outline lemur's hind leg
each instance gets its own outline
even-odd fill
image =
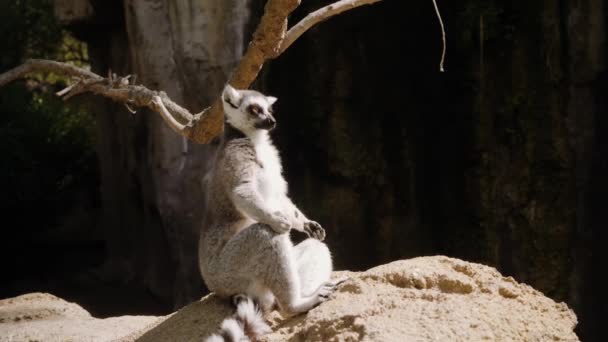
[[[262,252],[258,261],[258,269],[263,271],[261,282],[274,295],[276,303],[283,314],[288,316],[306,312],[327,299],[336,286],[325,286],[324,282],[328,280],[331,273],[331,260],[329,251],[325,245],[318,241],[308,241],[298,248],[294,247],[288,234],[278,234],[266,226],[260,225],[258,229],[262,229],[272,235],[268,242],[260,242]],[[312,275],[315,270],[320,274],[316,276]],[[307,291],[303,291],[304,284]],[[301,277],[305,278],[304,282]]]
[[[300,286],[300,294],[301,298],[313,302],[311,306],[304,311],[292,310],[282,305],[279,298],[279,308],[285,316],[293,315],[302,312],[307,311],[318,304],[327,300],[334,291],[338,283],[330,281],[332,269],[332,262],[330,252],[326,245],[318,240],[310,238],[293,247],[292,254]]]
[[[212,284],[211,290],[227,296],[243,293],[253,297],[266,309],[267,304],[264,299],[273,296],[281,311],[289,315],[305,312],[327,299],[330,291],[322,288],[307,296],[303,296],[295,250],[288,234],[279,234],[267,225],[258,223],[245,228],[229,240],[215,262],[216,265],[222,265],[222,269],[214,269],[213,276],[209,278],[208,285]]]
[[[301,284],[302,294],[306,296],[311,295],[318,290],[331,294],[337,286],[347,280],[349,277],[343,277],[334,280],[330,280],[333,269],[331,255],[327,246],[322,242],[316,239],[310,238],[293,247]]]
[[[325,283],[329,282],[332,270],[332,262],[329,250],[323,242],[310,238],[303,241],[294,247],[294,255],[300,281],[302,294],[305,296],[310,296]]]

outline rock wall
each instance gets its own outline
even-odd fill
[[[600,208],[608,185],[599,175],[605,172],[606,145],[602,137],[608,132],[602,114],[606,107],[605,97],[600,94],[605,87],[605,9],[601,1],[557,1],[470,1],[440,4],[447,28],[448,47],[445,73],[438,72],[441,38],[432,3],[383,2],[350,12],[315,27],[291,47],[287,54],[267,67],[258,86],[279,97],[276,107],[279,127],[275,135],[286,162],[286,171],[294,197],[312,217],[324,224],[338,267],[360,269],[404,257],[440,253],[494,265],[506,274],[533,285],[554,299],[568,301],[580,315],[584,339],[598,338],[597,312],[606,312],[606,302],[584,294],[596,291],[593,267],[607,267],[599,256],[606,256],[599,243],[605,235],[601,227],[608,217]],[[328,1],[308,1],[295,14],[300,16]]]

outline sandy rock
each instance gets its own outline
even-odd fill
[[[347,275],[351,278],[342,285],[331,299],[306,314],[285,320],[273,312],[266,318],[272,323],[273,333],[263,337],[262,341],[520,341],[579,341],[573,330],[577,323],[576,315],[564,303],[557,303],[527,285],[518,283],[512,278],[503,276],[493,268],[441,256],[398,261],[377,267],[361,273],[336,272],[335,277]],[[209,295],[169,316],[158,318],[124,317],[122,321],[96,320],[74,304],[68,304],[61,313],[66,340],[74,336],[73,326],[80,326],[80,321],[89,323],[87,338],[74,340],[108,341],[121,336],[120,341],[199,341],[217,330],[221,321],[233,312],[228,301]],[[39,340],[62,340],[58,324],[41,325],[52,317],[25,310],[23,306],[12,304],[8,315],[3,300],[0,304],[0,336],[5,336],[6,326],[20,325],[22,333],[43,333],[55,339],[42,338]],[[14,317],[36,314],[42,321],[15,322]],[[106,330],[118,330],[122,332],[113,336],[101,336]]]
[[[305,319],[299,318],[279,324],[271,335],[266,336],[266,341],[491,341],[579,341],[573,330],[577,322],[575,314],[563,303],[557,303],[527,285],[517,283],[513,278],[503,276],[493,268],[440,256],[398,261],[371,269],[363,273],[351,274],[352,279],[340,287],[334,299],[309,312]]]
[[[37,341],[51,342],[56,341],[114,341],[129,335],[135,330],[141,330],[155,322],[159,318],[151,316],[126,316],[103,319],[95,319],[85,310],[76,304],[67,302],[50,294],[42,293],[33,293],[0,301],[0,341],[28,341],[32,342]]]
[[[331,300],[312,310],[307,314],[283,321],[275,312],[267,317],[272,323],[274,332],[264,337],[263,341],[507,341],[579,341],[573,330],[577,322],[575,314],[564,303],[557,303],[527,285],[517,283],[513,278],[503,276],[493,268],[446,257],[438,256],[398,261],[360,273],[346,272],[336,272],[335,277],[346,275],[350,277],[338,290]],[[149,342],[170,340],[179,336],[182,341],[198,341],[217,329],[222,319],[233,311],[225,302],[212,295],[181,310],[170,318],[144,334],[136,340]]]

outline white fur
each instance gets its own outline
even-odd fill
[[[295,246],[294,253],[296,264],[299,265],[298,270],[299,279],[301,279],[301,291],[303,295],[308,296],[312,295],[318,288],[319,284],[330,279],[332,270],[331,255],[329,250],[325,244],[313,239],[308,239]]]
[[[273,105],[277,100],[277,98],[273,96],[266,96],[266,98],[268,102],[269,105]]]
[[[221,329],[224,333],[226,335],[230,337],[229,341],[237,341],[241,342],[250,341],[250,340],[245,334],[242,324],[243,323],[239,323],[235,318],[231,318],[223,321],[221,325]]]
[[[265,321],[261,312],[256,306],[254,302],[251,298],[247,297],[239,302],[234,316],[224,320],[221,325],[221,329],[219,334],[214,334],[208,337],[204,342],[225,342],[224,336],[228,337],[230,341],[246,342],[251,340],[246,334],[245,329],[246,326],[250,335],[257,337],[271,332],[271,329]]]
[[[251,141],[256,151],[257,158],[263,167],[263,170],[256,176],[257,189],[263,198],[269,208],[273,211],[283,210],[282,205],[287,194],[287,184],[282,175],[282,170],[281,161],[277,150],[270,140],[267,130],[257,129],[253,123],[256,118],[252,118],[249,114],[245,112],[246,108],[253,104],[259,106],[263,112],[263,116],[268,116],[273,117],[270,113],[270,107],[277,101],[276,97],[268,96],[255,92],[251,92],[246,96],[229,85],[227,85],[223,94],[224,103],[223,104],[227,122],[245,134]],[[235,109],[232,105],[239,106]]]
[[[257,174],[257,180],[258,190],[269,207],[275,210],[280,210],[285,197],[287,194],[287,184],[282,175],[282,168],[280,158],[277,150],[274,145],[270,142],[267,132],[263,131],[260,131],[252,138],[258,159],[263,166],[263,171]]]
[[[248,286],[246,293],[257,301],[263,311],[270,311],[275,303],[275,298],[270,289],[258,281],[254,281]]]
[[[228,337],[228,341],[247,342],[251,340],[245,334],[243,327],[236,319],[232,318],[228,318],[223,321],[221,325],[221,334],[214,334],[208,337],[204,342],[225,342],[224,336]]]
[[[213,334],[211,335],[205,339],[205,342],[224,342],[224,338],[217,334]]]
[[[255,305],[252,299],[248,298],[245,300],[243,300],[238,304],[236,313],[235,315],[238,320],[247,326],[253,336],[261,336],[271,332],[271,329],[265,321],[261,312]]]

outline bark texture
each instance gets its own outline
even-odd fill
[[[171,131],[157,114],[144,110],[132,116],[121,106],[101,99],[97,100],[98,150],[101,167],[101,187],[108,246],[107,274],[122,280],[142,283],[172,306],[178,307],[200,296],[204,291],[196,263],[196,250],[204,202],[202,180],[213,149],[213,145],[194,145]],[[151,89],[163,90],[176,102],[193,111],[209,106],[217,96],[243,52],[245,27],[249,19],[247,2],[217,0],[209,1],[91,1],[93,12],[90,16],[70,19],[68,24],[78,35],[89,43],[93,70],[103,75],[109,69],[121,75],[136,74],[138,82]],[[78,2],[57,2],[63,6]],[[64,8],[59,13],[71,13]]]

